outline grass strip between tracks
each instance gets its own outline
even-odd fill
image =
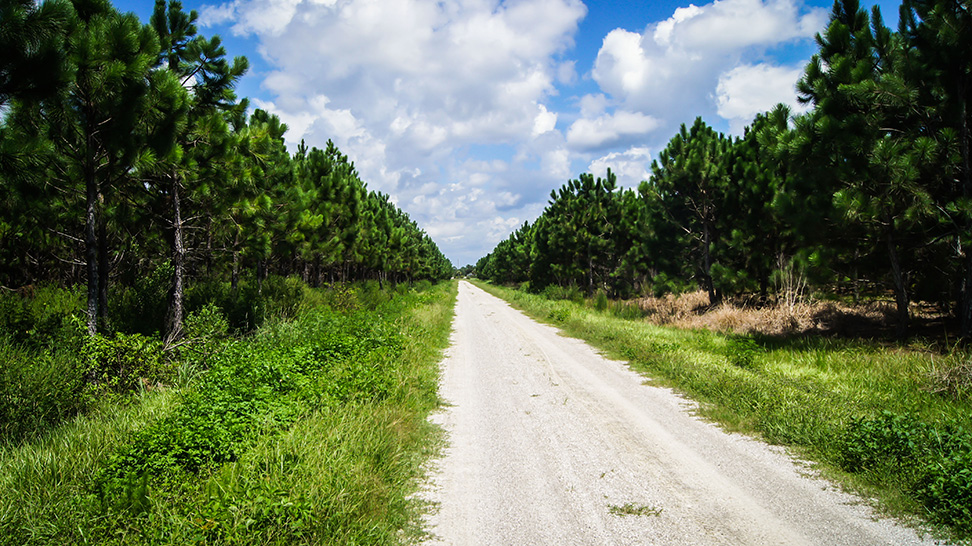
[[[869,496],[876,496],[882,509],[901,517],[917,516],[938,525],[939,530],[954,537],[972,537],[972,406],[967,393],[953,397],[934,392],[934,379],[944,367],[963,369],[971,358],[967,351],[947,355],[874,343],[818,337],[790,339],[733,335],[655,326],[607,309],[598,311],[595,304],[551,299],[476,281],[476,285],[504,299],[536,319],[556,325],[568,335],[586,340],[612,357],[626,360],[655,384],[672,387],[699,402],[699,413],[731,430],[758,435],[770,443],[794,447],[799,455],[820,464],[827,476],[838,479]]]

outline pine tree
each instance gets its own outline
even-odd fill
[[[144,153],[146,142],[138,126],[150,110],[150,72],[158,51],[158,43],[152,29],[142,25],[134,15],[119,15],[107,1],[76,2],[65,49],[70,63],[74,68],[74,78],[64,91],[40,102],[37,128],[46,128],[46,137],[62,161],[63,169],[58,174],[58,182],[65,191],[70,191],[75,181],[81,181],[84,198],[83,225],[84,256],[87,275],[87,330],[93,336],[106,313],[108,277],[108,225],[104,210],[125,184],[131,182],[131,174]]]
[[[712,277],[712,269],[715,257],[714,249],[718,248],[721,217],[720,205],[724,202],[727,180],[726,163],[729,141],[721,134],[717,133],[698,117],[690,130],[683,124],[678,133],[652,164],[652,178],[649,187],[657,196],[657,200],[665,219],[681,233],[677,241],[672,241],[672,246],[690,249],[696,263],[696,276],[700,285],[709,295],[710,305],[715,303],[722,297]]]
[[[904,0],[900,15],[900,32],[913,50],[920,69],[913,78],[913,83],[921,91],[923,101],[936,110],[935,123],[930,124],[931,135],[942,147],[954,144],[957,152],[939,162],[937,173],[942,182],[934,196],[937,209],[944,212],[954,249],[952,259],[956,264],[958,301],[956,306],[960,324],[960,334],[963,339],[972,339],[972,107],[972,15],[967,2],[960,0]]]

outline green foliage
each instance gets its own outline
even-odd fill
[[[304,298],[309,293],[306,286],[297,278],[272,275],[262,282],[262,292],[260,285],[251,279],[246,279],[240,282],[235,290],[229,282],[213,280],[193,284],[186,292],[186,308],[191,312],[198,311],[210,305],[215,306],[226,321],[231,331],[241,333],[253,331],[270,319],[285,319],[294,317],[304,304]],[[312,308],[312,301],[305,305]]]
[[[849,426],[841,445],[841,465],[849,471],[895,480],[899,486],[912,492],[922,503],[935,521],[949,525],[965,535],[972,535],[972,433],[953,422],[932,425],[911,415],[898,414],[886,411],[876,418],[858,419]]]
[[[221,350],[209,355],[207,368],[189,388],[178,394],[168,413],[144,425],[106,452],[92,475],[71,486],[84,488],[71,506],[76,524],[49,526],[42,536],[67,540],[78,526],[98,542],[154,543],[159,541],[236,543],[256,540],[340,544],[397,544],[402,532],[417,533],[418,514],[411,494],[430,432],[425,416],[438,403],[436,360],[447,342],[455,284],[377,296],[377,287],[343,287],[344,299],[366,292],[374,307],[366,310],[358,303],[344,310],[331,305],[302,310],[293,320],[270,320],[249,339],[221,343]],[[187,317],[187,340],[209,336],[213,343],[227,327],[214,305]],[[319,289],[325,300],[331,290]]]
[[[21,293],[9,293],[0,295],[0,335],[7,335],[12,342],[38,348],[69,342],[74,333],[73,318],[79,314],[82,308],[82,298],[79,291],[47,285],[26,287]]]
[[[594,308],[598,311],[604,311],[608,309],[609,302],[607,295],[603,290],[600,290],[595,293],[593,304]]]
[[[29,349],[15,344],[8,338],[0,338],[0,406],[0,446],[5,442],[15,443],[44,433],[52,427],[88,408],[91,400],[87,393],[85,378],[87,367],[85,363],[69,350]]]
[[[147,385],[155,385],[172,380],[174,370],[161,341],[138,334],[129,334],[117,333],[112,338],[99,334],[84,339],[80,355],[85,364],[85,376],[94,397],[112,394],[130,394]]]
[[[25,291],[24,295],[13,293],[0,296],[0,406],[0,441],[18,441],[45,433],[51,427],[91,406],[92,399],[85,378],[90,365],[78,354],[84,338],[79,323],[81,300],[78,291],[42,286]]]
[[[156,335],[163,330],[173,272],[172,264],[168,260],[161,263],[145,275],[136,278],[133,286],[120,288],[109,303],[109,315],[111,325],[126,333],[136,333],[148,336]]]

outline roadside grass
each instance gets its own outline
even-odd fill
[[[610,356],[630,361],[632,367],[648,376],[652,383],[674,388],[699,402],[699,413],[730,430],[757,435],[771,443],[790,446],[829,476],[877,500],[881,509],[917,523],[914,517],[937,524],[939,529],[955,538],[972,538],[972,406],[967,391],[943,391],[935,370],[964,368],[972,357],[967,351],[944,354],[873,343],[821,337],[778,338],[656,326],[639,319],[621,318],[614,305],[557,300],[477,282],[478,286],[505,299],[532,316],[562,328],[566,334],[589,341]]]
[[[415,498],[423,463],[438,447],[437,431],[425,418],[437,405],[438,360],[447,343],[456,292],[455,282],[414,290],[383,290],[370,286],[346,287],[330,294],[306,293],[294,318],[268,318],[261,329],[241,340],[218,340],[218,347],[197,347],[193,357],[205,367],[183,372],[173,386],[144,392],[124,405],[110,405],[74,418],[42,435],[0,447],[0,544],[395,544],[415,541],[421,534],[422,501]]]

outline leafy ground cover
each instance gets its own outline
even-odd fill
[[[967,388],[941,389],[942,370],[966,370],[972,354],[958,350],[948,354],[906,347],[818,336],[786,338],[680,329],[649,324],[629,307],[602,299],[554,299],[481,283],[477,284],[537,318],[559,326],[569,335],[584,339],[612,355],[624,359],[658,383],[675,388],[700,402],[700,413],[732,430],[756,434],[770,442],[796,448],[800,455],[817,462],[827,474],[880,499],[882,508],[900,516],[915,515],[960,539],[972,537],[972,405]]]
[[[216,335],[190,337],[166,382],[149,383],[125,403],[99,403],[38,434],[0,445],[0,544],[393,544],[419,537],[420,501],[411,498],[422,463],[434,448],[435,431],[425,418],[437,405],[437,362],[447,341],[456,287],[448,283],[411,290],[381,290],[373,286],[306,292],[292,318],[272,318],[245,339]],[[194,315],[186,327],[225,333],[229,325],[212,306]]]

